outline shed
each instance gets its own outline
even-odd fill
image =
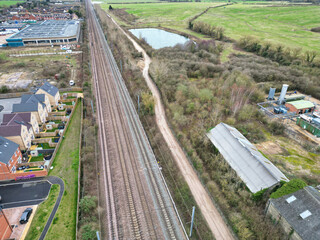
[[[257,148],[251,143],[235,128],[224,123],[220,123],[206,134],[231,167],[236,171],[238,175],[247,186],[252,193],[255,193],[263,189],[271,187],[277,184],[281,181],[288,181],[285,175],[275,166],[257,150]]]
[[[297,117],[297,125],[298,125],[308,131],[314,135],[318,137],[320,137],[320,120],[319,122],[319,126],[318,123],[317,125],[318,121],[316,118],[309,122],[299,117],[298,119]]]
[[[290,112],[295,112],[297,114],[301,114],[311,112],[314,110],[315,106],[312,102],[304,100],[299,100],[297,101],[288,102],[284,105],[289,109]]]
[[[299,240],[303,239],[310,240],[320,240],[320,194],[318,190],[310,186],[308,186],[303,189],[276,199],[270,199],[267,206],[267,214],[280,223],[286,233],[290,235],[290,239],[295,240]]]

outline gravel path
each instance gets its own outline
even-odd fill
[[[155,99],[155,112],[157,124],[164,138],[170,149],[172,154],[194,197],[208,225],[216,239],[220,239],[229,240],[234,238],[228,227],[220,214],[214,205],[205,189],[201,183],[196,173],[192,167],[179,144],[170,129],[166,119],[164,107],[161,101],[160,94],[156,86],[150,77],[148,72],[151,61],[150,57],[146,53],[143,48],[139,45],[112,19],[112,20],[118,27],[128,38],[133,44],[137,51],[142,52],[144,59],[144,64],[143,75]]]

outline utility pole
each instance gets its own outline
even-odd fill
[[[189,237],[193,236],[192,235],[193,225],[194,221],[195,207],[196,206],[193,206],[192,213],[192,215],[191,224]]]
[[[138,95],[138,116],[140,113],[140,95]]]

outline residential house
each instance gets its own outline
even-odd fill
[[[32,127],[34,134],[36,134],[40,132],[39,127],[38,120],[37,122],[36,114],[33,112],[29,112],[25,113],[18,113],[4,114],[3,116],[3,120],[2,125],[6,125],[11,124],[9,123],[13,121],[16,122],[22,122],[30,124]]]
[[[37,98],[32,98],[27,101],[28,102],[17,104],[13,104],[12,113],[18,113],[29,112],[34,113],[39,124],[42,123],[44,123],[46,120],[47,115],[48,115],[45,104],[41,103]]]
[[[295,240],[320,240],[320,194],[318,190],[310,186],[308,186],[303,189],[276,199],[270,199],[267,205],[267,215],[272,217],[276,222],[280,224],[286,233],[290,236],[288,239]]]
[[[31,146],[31,142],[34,137],[33,130],[31,125],[26,123],[11,122],[10,125],[0,125],[0,136],[4,137],[18,144],[19,145],[21,150],[26,150],[30,148]]]
[[[58,101],[60,100],[60,94],[58,88],[52,85],[47,82],[45,82],[39,89],[36,93],[37,94],[46,94],[48,96],[51,105],[56,106],[58,105]]]
[[[26,94],[21,96],[21,103],[29,103],[31,101],[39,101],[42,105],[45,109],[46,108],[47,113],[51,112],[52,111],[50,102],[49,97],[45,94]]]
[[[13,229],[8,220],[1,206],[0,207],[0,239],[9,239],[13,231]]]
[[[5,138],[0,136],[0,175],[1,175],[0,179],[9,179],[9,174],[17,172],[16,171],[16,167],[18,163],[21,163],[22,159],[22,155],[18,144]],[[8,175],[7,177],[3,175]]]

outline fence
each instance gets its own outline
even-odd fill
[[[48,143],[50,147],[56,147],[58,143],[52,142],[52,138],[41,138],[37,139],[33,139],[32,142],[35,143]],[[59,140],[60,142],[60,139]]]
[[[59,132],[59,130],[55,130],[54,132],[41,132],[35,135],[37,137],[41,137],[39,138],[46,137],[53,137],[57,136],[57,135]]]
[[[49,165],[48,163],[48,168],[49,170],[53,162],[57,152],[59,148],[62,141],[64,135],[67,130],[68,127],[71,119],[73,115],[77,105],[79,101],[80,100],[77,100],[74,106],[74,110],[71,113],[68,121],[65,126],[65,129],[60,137],[60,138],[57,144],[54,152],[52,156]],[[50,144],[49,145],[50,147]]]
[[[17,92],[13,93],[8,93],[0,94],[0,99],[15,98],[21,97],[22,95],[27,94],[35,94],[32,92]]]
[[[29,178],[40,177],[47,176],[48,172],[45,170],[42,170],[38,171],[27,172],[15,173],[6,173],[0,174],[0,181],[13,180],[15,180],[19,178]]]

